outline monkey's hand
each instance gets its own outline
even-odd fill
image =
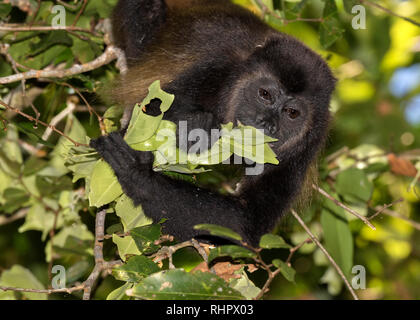
[[[102,136],[97,139],[91,139],[90,146],[95,149],[106,162],[111,166],[118,178],[122,177],[128,173],[133,173],[133,171],[151,171],[154,158],[152,152],[137,151],[128,146],[123,138],[123,134],[120,132],[113,132],[106,136]]]

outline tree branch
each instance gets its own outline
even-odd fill
[[[123,55],[122,50],[112,45],[111,45],[106,48],[105,52],[94,60],[84,64],[76,64],[71,67],[67,69],[54,69],[32,70],[25,72],[12,75],[0,78],[0,84],[6,84],[15,82],[20,81],[23,79],[56,78],[63,78],[68,77],[86,72],[88,72],[101,67],[107,64],[116,59],[120,59],[119,56]]]
[[[316,237],[306,225],[304,222],[296,212],[295,210],[291,210],[292,214],[296,219],[299,223],[305,230],[308,234],[312,240],[321,250],[323,252],[334,267],[342,279],[355,300],[359,300],[358,296],[356,294],[341,269],[325,248],[324,248],[320,242]]]
[[[354,210],[345,205],[327,193],[326,191],[319,187],[314,184],[313,183],[312,188],[319,192],[320,194],[332,201],[338,206],[342,208],[351,214],[355,216],[361,220],[373,230],[376,230],[375,226],[365,217],[361,215]]]

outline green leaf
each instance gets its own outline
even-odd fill
[[[64,256],[67,258],[76,257],[80,259],[81,256],[90,258],[93,254],[93,247],[94,237],[92,233],[87,229],[86,225],[79,223],[74,223],[70,225],[63,228],[54,236],[53,240],[54,250],[54,254],[59,257]],[[49,241],[45,247],[45,254],[47,262],[51,261],[51,241]]]
[[[9,175],[13,177],[18,177],[21,169],[21,165],[20,164],[9,159],[4,152],[0,149],[0,169]]]
[[[32,156],[25,162],[24,166],[23,173],[24,176],[28,176],[33,174],[45,168],[48,164],[49,163],[37,157],[33,156]]]
[[[325,246],[327,250],[341,268],[345,275],[349,275],[353,264],[353,237],[348,225],[348,222],[331,213],[327,210],[323,210],[321,216],[321,222],[324,232]]]
[[[3,193],[3,197],[6,203],[2,206],[1,211],[3,211],[6,213],[12,213],[18,209],[24,206],[24,205],[29,199],[29,197],[26,191],[21,189],[14,188],[10,187],[12,188],[6,188]]]
[[[293,268],[289,267],[286,263],[279,259],[276,259],[272,261],[272,262],[275,267],[279,268],[281,273],[285,278],[287,280],[291,282],[295,282],[295,276],[296,272]]]
[[[122,286],[114,290],[107,296],[106,300],[128,300],[129,298],[126,294],[126,292],[127,290],[132,288],[133,284],[129,282],[127,282]]]
[[[25,223],[19,227],[18,231],[21,233],[25,232],[29,230],[36,230],[42,232],[42,240],[45,240],[50,230],[54,227],[55,215],[52,211],[47,211],[42,204],[38,203],[34,203],[30,208],[25,218]],[[58,219],[56,227],[60,227],[62,223],[62,218]]]
[[[211,235],[230,238],[236,240],[241,241],[242,237],[237,233],[228,228],[225,227],[212,224],[201,224],[194,226],[195,231],[196,230],[204,230],[208,231]]]
[[[343,29],[339,27],[338,22],[336,19],[330,18],[320,23],[320,31],[319,29],[320,37],[320,41],[322,45],[324,48],[328,48],[334,44],[338,39],[342,38],[342,34],[345,33]]]
[[[132,116],[125,137],[125,141],[130,145],[138,144],[151,138],[158,129],[163,117],[163,113],[169,109],[173,102],[174,96],[163,91],[160,87],[160,81],[155,81],[149,88],[149,93],[140,106],[137,104],[134,108]],[[145,114],[142,109],[154,99],[161,99],[161,108],[162,114],[155,117]]]
[[[128,295],[143,299],[154,300],[219,300],[223,299],[234,300],[240,300],[244,298],[239,292],[234,289],[230,288],[224,280],[211,273],[201,272],[188,273],[179,269],[163,271],[154,274],[146,278],[132,289],[127,291]]]
[[[288,249],[292,247],[284,241],[280,236],[272,234],[266,234],[261,237],[260,244],[259,244],[261,248],[268,249],[279,248],[283,248]]]
[[[131,230],[130,233],[134,240],[136,245],[140,252],[145,253],[151,253],[157,250],[160,247],[153,243],[160,238],[161,234],[161,225],[157,224],[152,224],[154,225],[149,225],[136,228]]]
[[[137,104],[134,108],[131,120],[124,138],[129,146],[138,144],[152,138],[158,129],[163,117],[163,114],[155,117],[145,114],[142,109],[140,105]]]
[[[324,48],[328,48],[339,39],[341,38],[344,31],[339,25],[338,16],[338,12],[335,0],[324,0],[325,4],[323,14],[323,20],[320,24],[320,42]]]
[[[115,209],[117,216],[119,216],[124,227],[124,231],[126,232],[138,227],[144,226],[152,223],[153,221],[145,216],[141,206],[134,207],[132,200],[124,194],[117,200],[116,204]]]
[[[5,4],[4,3],[0,4],[0,19],[2,19],[6,18],[9,14],[12,8],[13,7],[9,4]]]
[[[52,158],[50,162],[51,165],[63,174],[64,174],[70,171],[65,165],[65,161],[69,156],[69,154],[72,148],[75,148],[74,144],[64,137],[60,137],[56,146],[51,154]],[[65,132],[67,136],[78,142],[87,144],[88,140],[85,129],[77,119],[73,116],[69,116],[67,119],[66,129]],[[76,149],[80,151],[81,146]]]
[[[112,240],[117,246],[119,255],[123,261],[126,261],[127,257],[127,256],[134,255],[140,255],[141,253],[137,247],[137,246],[134,240],[131,236],[120,237],[115,234],[112,236]]]
[[[257,255],[253,252],[245,248],[239,246],[233,245],[222,245],[224,246],[219,246],[214,249],[211,250],[208,258],[209,262],[209,263],[215,259],[216,258],[221,257],[225,257],[227,256],[233,258],[231,259],[244,258],[252,258],[256,256]]]
[[[367,202],[371,198],[373,191],[373,184],[368,179],[364,171],[356,168],[351,168],[340,173],[337,177],[337,181],[335,186],[338,193],[344,196],[350,196],[353,203],[354,202]]]
[[[66,271],[66,283],[68,284],[73,283],[80,279],[91,270],[92,266],[89,262],[85,260],[82,260],[75,263],[69,267]]]
[[[10,269],[2,272],[0,279],[0,286],[16,287],[20,288],[35,289],[41,290],[45,289],[39,280],[33,275],[31,271],[19,265],[15,265]],[[26,298],[32,300],[47,300],[47,294],[40,293],[22,292],[22,295]]]
[[[90,206],[100,207],[113,201],[120,196],[123,192],[119,183],[112,169],[105,161],[101,159],[96,164],[94,168],[92,173],[90,185],[89,200]]]
[[[245,269],[243,267],[242,269],[239,274],[240,274],[240,278],[238,279],[231,279],[230,282],[230,287],[240,292],[245,298],[249,300],[254,299],[257,297],[261,290],[261,289],[256,286],[255,285],[248,277],[247,273],[243,270]]]
[[[33,57],[45,52],[48,49],[56,45],[62,45],[70,47],[73,43],[72,39],[69,37],[67,32],[63,30],[54,30],[56,31],[51,31],[44,34],[39,34],[40,41],[35,43],[31,41],[30,48],[30,56]]]
[[[125,265],[114,268],[112,271],[113,276],[118,280],[126,281],[136,283],[140,281],[144,278],[153,273],[158,272],[161,270],[153,261],[146,257],[142,255],[131,257]]]

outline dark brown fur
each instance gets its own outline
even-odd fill
[[[189,130],[199,128],[208,131],[230,121],[258,127],[279,140],[271,145],[281,163],[277,166],[265,165],[263,174],[243,177],[237,196],[221,196],[180,181],[174,181],[153,171],[150,162],[152,158],[148,152],[137,152],[129,148],[119,133],[93,140],[92,144],[113,168],[126,194],[131,197],[136,205],[141,204],[146,214],[158,221],[162,218],[169,218],[165,225],[166,231],[181,240],[203,235],[192,227],[203,222],[226,226],[240,233],[245,240],[256,245],[261,235],[269,231],[298,197],[303,185],[309,185],[308,172],[326,137],[330,117],[328,108],[335,81],[327,65],[317,54],[295,39],[272,29],[250,12],[225,0],[212,0],[171,2],[168,7],[163,0],[120,0],[114,14],[114,35],[125,52],[130,66],[128,73],[114,85],[113,96],[116,101],[129,108],[144,98],[148,87],[154,80],[161,80],[163,89],[175,95],[175,101],[164,117],[172,122],[187,121]]]

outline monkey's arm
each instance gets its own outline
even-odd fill
[[[243,229],[248,224],[246,210],[236,198],[215,194],[182,181],[174,180],[152,170],[153,154],[149,152],[136,151],[128,146],[118,131],[91,141],[91,145],[113,169],[124,191],[133,201],[135,205],[141,205],[146,215],[150,217],[156,222],[163,218],[168,218],[167,222],[163,224],[165,232],[174,236],[179,240],[187,240],[204,233],[193,229],[194,225],[205,223],[222,225],[232,229],[243,236],[245,241],[249,241]]]

